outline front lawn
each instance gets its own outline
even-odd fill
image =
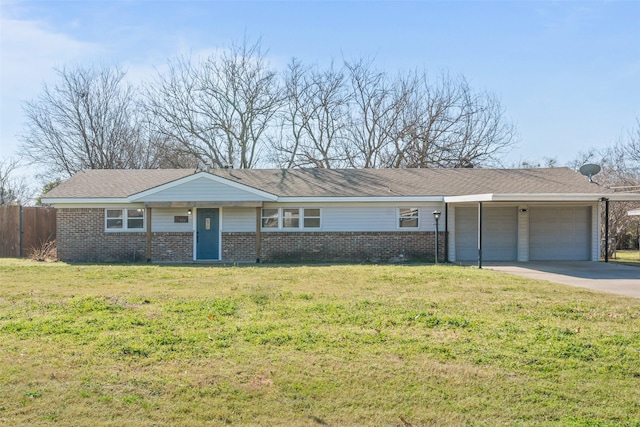
[[[476,425],[640,426],[640,300],[530,280],[472,267],[436,266],[345,266],[243,267],[43,264],[20,260],[0,260],[0,425],[131,426],[182,425],[362,425],[379,426]]]

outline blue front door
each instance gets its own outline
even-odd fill
[[[216,209],[197,209],[197,225],[196,240],[197,260],[219,260],[219,209],[215,208]]]

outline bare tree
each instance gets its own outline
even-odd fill
[[[220,167],[252,168],[259,164],[259,156],[263,146],[265,133],[273,124],[273,118],[283,102],[276,72],[269,67],[259,42],[250,46],[246,43],[234,46],[219,55],[212,55],[202,61],[194,62],[190,59],[182,58],[170,62],[167,74],[160,74],[150,87],[147,93],[151,113],[157,117],[158,131],[179,143],[182,150],[205,164]]]
[[[19,166],[19,162],[14,159],[0,159],[0,205],[22,205],[28,203],[33,196],[33,192],[27,183],[24,177],[18,176],[17,173]]]
[[[408,87],[393,81],[384,73],[374,70],[372,61],[361,60],[350,63],[346,62],[345,66],[350,82],[351,97],[349,130],[351,143],[347,145],[346,154],[351,167],[360,168],[368,168],[389,167],[389,158],[393,155],[394,143],[401,131],[401,119],[403,111],[407,107],[409,98]]]
[[[475,167],[495,163],[500,155],[515,145],[515,127],[505,119],[503,110],[498,100],[487,92],[474,92],[464,78],[452,78],[447,74],[442,74],[438,82],[434,83],[429,82],[425,74],[415,73],[404,78],[405,93],[409,94],[410,100],[403,114],[403,128],[396,142],[396,154],[390,167]]]
[[[303,67],[295,58],[289,65],[285,77],[286,106],[282,115],[281,131],[273,145],[276,152],[277,163],[284,167],[305,167],[332,168],[345,166],[345,155],[346,131],[348,124],[348,96],[344,73],[334,70],[333,66],[322,72]]]
[[[638,177],[640,173],[640,117],[637,117],[635,127],[630,130],[622,137],[621,137],[616,145],[616,148],[620,154],[624,161],[624,163],[627,169],[634,172]]]
[[[285,167],[313,166],[320,167],[387,168],[479,167],[496,163],[501,155],[515,144],[515,127],[505,119],[503,110],[498,100],[489,93],[473,91],[464,78],[452,78],[445,73],[434,84],[428,80],[426,74],[414,71],[392,78],[386,73],[376,70],[372,61],[362,60],[344,63],[342,69],[336,70],[332,67],[322,72],[302,65],[294,60],[288,68],[285,83],[287,98],[286,116],[282,123],[281,133],[273,144],[279,164]]]
[[[51,87],[45,83],[41,95],[34,100],[26,103],[24,109],[27,120],[26,128],[21,137],[23,151],[25,158],[33,163],[44,166],[45,173],[55,177],[62,175],[70,176],[81,169],[146,168],[157,166],[158,158],[153,152],[157,147],[156,141],[149,141],[150,134],[141,125],[143,111],[136,102],[135,90],[124,82],[125,74],[119,67],[64,68],[57,70],[59,81]]]
[[[595,163],[602,166],[602,171],[593,179],[597,184],[621,193],[628,192],[636,192],[640,190],[640,119],[636,119],[636,127],[621,135],[615,143],[602,150],[591,149],[578,153],[576,159],[569,162],[569,166],[576,170],[586,163]],[[640,208],[637,202],[613,201],[609,203],[609,257],[613,256],[615,249],[628,249],[638,244],[638,222],[627,214],[628,210]],[[605,222],[603,213],[601,224],[604,229]],[[601,248],[604,252],[604,244]]]

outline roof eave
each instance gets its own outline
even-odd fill
[[[40,201],[44,204],[58,205],[61,204],[85,205],[92,204],[127,204],[131,203],[129,199],[125,197],[111,198],[79,198],[67,197],[63,198],[47,197],[42,197]]]
[[[282,203],[346,203],[351,202],[355,203],[364,202],[399,202],[403,203],[422,202],[444,202],[444,196],[326,196],[322,197],[312,196],[291,196],[289,197],[278,197],[277,202]]]
[[[443,200],[447,203],[482,202],[594,202],[606,199],[613,201],[640,201],[640,194],[632,193],[542,193],[524,194],[520,193],[518,194],[477,194],[453,196],[445,196]]]

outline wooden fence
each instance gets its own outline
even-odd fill
[[[0,206],[0,257],[18,257],[29,256],[32,249],[41,247],[45,243],[56,239],[56,209],[52,208],[9,206]]]

